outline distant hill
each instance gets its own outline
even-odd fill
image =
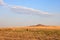
[[[40,24],[35,24],[37,25],[32,25],[28,27],[60,27],[60,26],[56,26],[52,25],[54,26],[50,25],[46,25]]]
[[[36,25],[32,25],[29,27],[33,27],[38,26],[36,27],[41,26],[46,26],[48,25],[38,24]]]

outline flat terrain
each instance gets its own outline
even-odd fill
[[[47,27],[49,26],[45,27],[47,26],[37,26],[39,27],[35,26],[36,27],[30,26],[32,27],[17,27],[13,28],[15,27],[9,28],[0,28],[0,40],[60,40],[60,27],[58,26],[59,27],[53,26],[54,27],[51,26]]]

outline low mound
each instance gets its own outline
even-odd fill
[[[42,27],[46,26],[47,28],[47,25],[39,24],[35,25],[31,25],[30,27],[38,27],[42,26]]]

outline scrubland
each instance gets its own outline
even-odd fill
[[[40,27],[35,26],[37,27],[17,27],[13,28],[15,27],[9,28],[0,28],[0,40],[60,40],[60,27],[46,27],[38,26]]]

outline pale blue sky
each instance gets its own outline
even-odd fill
[[[0,26],[24,26],[24,25],[33,25],[33,24],[60,25],[60,0],[2,0],[0,1]],[[37,11],[37,13],[34,11],[39,10],[43,12],[42,16],[41,14],[39,14],[40,12],[38,13],[38,11]],[[20,8],[16,7],[14,7],[19,9],[15,9],[13,8],[14,6],[19,6]],[[32,9],[35,9],[35,10],[33,10],[34,12],[32,12]],[[47,12],[48,14],[43,14]],[[27,14],[27,12],[29,12],[29,14]],[[24,7],[26,7],[25,10]],[[32,9],[29,9],[29,8],[32,8]],[[36,14],[33,14],[33,13],[36,13]],[[36,15],[36,14],[39,14],[39,15]],[[22,8],[20,6],[22,6]],[[21,10],[23,10],[21,11]],[[18,12],[18,11],[20,11]],[[24,11],[22,12],[22,11]],[[13,6],[13,7],[12,6]],[[24,13],[23,12],[24,12]],[[26,12],[26,13],[25,12]],[[50,15],[51,14],[51,15]]]

